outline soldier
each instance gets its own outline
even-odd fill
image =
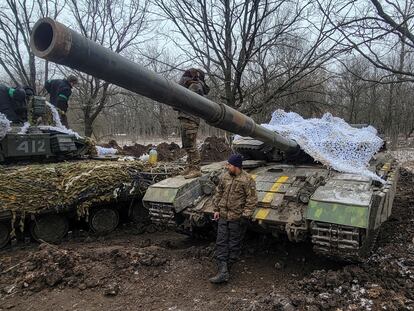
[[[241,249],[241,245],[244,235],[247,220],[251,218],[258,201],[254,179],[246,172],[242,168],[242,159],[241,155],[236,154],[229,157],[227,165],[227,170],[221,177],[213,199],[214,209],[214,220],[218,221],[215,257],[218,265],[218,271],[217,275],[210,279],[210,283],[220,283],[227,282],[229,278],[229,267],[239,259]]]
[[[201,118],[179,111],[179,118],[181,130],[182,146],[186,151],[187,155],[187,166],[185,170],[182,174],[186,178],[193,178],[201,176],[200,166],[201,158],[196,144],[197,134]],[[185,71],[179,82],[179,84],[197,93],[202,96],[207,95],[209,91],[209,88],[204,81],[205,77],[204,72],[199,69],[191,68]]]
[[[78,82],[77,77],[73,75],[69,75],[66,79],[47,80],[44,87],[50,95],[50,101],[53,105],[59,109],[60,116],[61,122],[65,127],[69,127],[67,118],[68,102],[69,98],[72,93],[72,89]]]
[[[27,121],[27,101],[35,94],[32,88],[27,86],[25,87],[18,87],[14,88],[8,87],[4,85],[0,85],[0,112],[6,116],[8,120],[14,123],[22,123]]]

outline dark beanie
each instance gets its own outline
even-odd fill
[[[241,155],[239,154],[233,154],[229,157],[228,162],[228,163],[239,168],[242,168],[242,164],[243,160]]]

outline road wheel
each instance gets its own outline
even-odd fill
[[[119,222],[119,214],[116,209],[103,207],[101,208],[97,208],[93,210],[89,218],[89,226],[92,231],[98,234],[106,234],[112,232],[118,226]]]
[[[52,214],[46,215],[38,216],[32,221],[30,227],[30,231],[32,236],[36,241],[40,242],[44,241],[50,243],[57,243],[61,241],[66,235],[68,231],[68,219],[64,215],[60,214]]]

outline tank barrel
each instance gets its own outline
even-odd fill
[[[249,117],[226,105],[216,103],[185,88],[176,83],[169,80],[84,37],[60,23],[50,18],[42,18],[33,26],[31,37],[31,48],[36,56],[75,69],[124,88],[131,91],[190,114],[197,116],[205,120],[208,124],[242,136],[248,136],[272,145],[287,153],[297,152],[298,146],[296,142],[285,138],[257,124]]]

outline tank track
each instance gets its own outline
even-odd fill
[[[366,230],[359,228],[319,222],[312,222],[312,242],[315,253],[341,261],[352,262],[362,262],[366,260],[372,252],[373,250],[378,236],[379,230],[373,230],[366,234]]]
[[[148,208],[150,217],[152,223],[158,226],[174,227],[176,226],[174,209],[172,205],[166,204],[156,203],[152,202],[150,205],[149,210]]]

